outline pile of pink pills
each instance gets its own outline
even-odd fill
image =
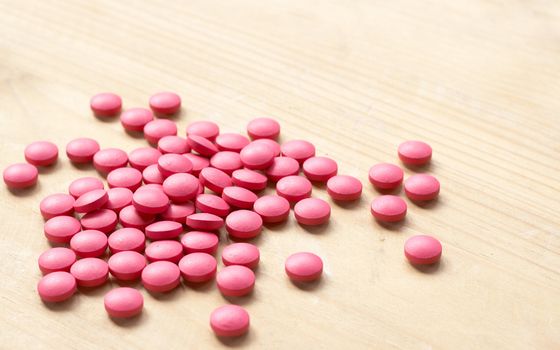
[[[316,156],[315,146],[306,140],[293,140],[279,144],[280,124],[272,118],[257,118],[247,124],[247,134],[221,133],[218,125],[210,121],[191,122],[181,137],[174,121],[164,118],[181,110],[181,98],[172,92],[160,92],[149,98],[149,108],[131,108],[122,110],[122,98],[112,93],[101,93],[91,98],[90,108],[98,118],[119,118],[126,132],[143,133],[149,145],[127,152],[115,147],[101,148],[98,142],[89,138],[76,138],[66,145],[66,156],[74,163],[90,163],[106,181],[92,176],[75,179],[68,188],[68,193],[55,193],[44,198],[38,206],[45,221],[43,232],[48,241],[58,246],[41,253],[38,263],[43,276],[36,289],[44,302],[64,302],[81,288],[96,288],[111,279],[118,281],[141,280],[143,287],[151,293],[167,293],[178,287],[182,280],[186,285],[205,283],[215,280],[219,291],[226,297],[248,297],[257,285],[255,271],[260,261],[260,251],[250,240],[262,234],[264,226],[289,220],[291,210],[298,224],[304,226],[327,225],[331,216],[331,204],[313,196],[314,185],[324,184],[333,202],[360,200],[362,192],[362,181],[352,176],[340,174],[336,161],[326,156]],[[6,185],[15,190],[31,187],[37,183],[38,167],[50,166],[58,160],[58,147],[51,142],[39,141],[28,145],[23,153],[26,162],[8,166],[2,174]],[[210,328],[220,337],[240,336],[249,330],[250,318],[246,309],[236,305],[225,305],[214,310],[210,316]],[[141,292],[131,287],[119,287],[107,292],[103,306],[111,318],[126,318],[140,315],[145,303]],[[308,283],[322,277],[324,261],[312,252],[299,252],[287,256],[284,268],[287,277],[296,283]],[[429,236],[414,236],[405,243],[405,256],[412,264],[432,264],[439,260],[442,250],[440,242]],[[393,222],[404,220],[407,210],[407,203],[397,195],[383,194],[371,203],[371,212],[378,221]],[[429,174],[416,174],[403,181],[406,195],[412,202],[434,200],[439,192],[439,181]],[[404,172],[398,165],[382,163],[372,167],[369,172],[370,182],[381,191],[390,191],[402,185]],[[407,165],[421,166],[431,160],[431,146],[419,141],[409,141],[399,145],[398,156]],[[225,246],[221,253],[221,268],[216,257],[222,228],[234,242]],[[263,194],[268,184],[275,186],[275,194]]]

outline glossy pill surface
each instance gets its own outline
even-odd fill
[[[76,233],[80,231],[81,227],[80,222],[73,217],[69,216],[57,216],[52,218],[45,222],[44,227],[44,233],[47,239],[52,242],[59,243],[69,243],[71,239]]]
[[[111,275],[120,280],[126,281],[135,280],[140,278],[143,270],[146,266],[146,258],[141,254],[136,251],[122,251],[112,255],[108,261],[108,265]]]
[[[263,138],[276,140],[280,133],[280,124],[275,120],[271,118],[262,117],[260,118],[256,118],[250,121],[247,126],[247,132],[252,139],[261,139]]]
[[[426,235],[417,235],[410,238],[405,242],[404,251],[406,257],[412,264],[419,265],[426,265],[435,263],[439,261],[442,253],[442,245],[436,238]]]
[[[196,121],[189,124],[186,129],[187,136],[193,135],[197,135],[207,139],[213,142],[219,134],[219,127],[216,123],[209,121]]]
[[[88,163],[92,162],[95,154],[100,150],[100,146],[98,142],[90,138],[78,138],[69,142],[66,147],[66,155],[72,162],[77,163]]]
[[[247,209],[252,209],[255,201],[259,198],[257,195],[249,190],[242,187],[234,186],[230,186],[223,189],[222,198],[230,205],[236,208]]]
[[[209,167],[209,161],[207,158],[191,153],[186,153],[182,155],[190,160],[193,165],[192,174],[196,176],[198,176],[202,169]]]
[[[177,265],[168,261],[156,261],[146,266],[142,272],[141,277],[144,287],[151,292],[157,292],[161,293],[170,291],[178,286],[180,282],[180,271]]]
[[[83,194],[75,200],[74,205],[74,210],[79,213],[86,213],[102,208],[106,203],[108,199],[107,192],[103,189],[96,189]]]
[[[158,142],[158,150],[163,154],[173,153],[174,154],[181,154],[185,153],[190,152],[190,147],[188,144],[186,139],[178,136],[170,135],[172,136],[165,136],[161,138]]]
[[[134,168],[130,167],[122,167],[124,168],[119,168],[112,171],[107,175],[107,181],[110,188],[120,187],[121,188],[126,188],[132,191],[134,191],[139,188],[142,182],[142,173],[138,170]]]
[[[170,136],[177,135],[177,128],[176,124],[172,121],[165,119],[157,119],[147,123],[143,129],[145,139],[150,143],[156,145],[160,139],[166,136]]]
[[[299,224],[312,226],[319,225],[325,223],[329,220],[331,211],[330,205],[325,201],[321,199],[317,198],[305,198],[295,204],[294,209],[295,217]]]
[[[222,252],[222,261],[226,266],[235,265],[239,265],[247,267],[251,269],[256,268],[259,262],[260,258],[260,254],[259,250],[255,245],[248,243],[241,242],[231,244],[225,247]]]
[[[99,209],[94,211],[93,211],[86,214],[81,218],[80,222],[83,228],[86,229],[98,230],[103,232],[107,234],[114,230],[118,222],[117,214],[113,211],[108,209]]]
[[[94,167],[102,174],[106,174],[115,169],[127,166],[128,160],[128,155],[123,150],[115,148],[107,148],[99,151],[94,155],[93,160]]]
[[[71,266],[70,272],[76,280],[78,285],[84,287],[95,287],[104,284],[107,280],[109,272],[108,264],[104,260],[97,258],[85,258],[77,261]]]
[[[181,106],[181,100],[180,96],[175,93],[171,92],[160,92],[151,96],[149,100],[149,106],[155,113],[167,115],[177,113]]]
[[[265,145],[261,144],[250,143],[250,144],[243,148],[240,153],[240,158],[242,163],[246,168],[254,170],[262,170],[267,168],[273,164],[274,158],[274,154],[273,150],[269,147]]]
[[[148,109],[144,108],[131,108],[126,110],[121,114],[120,119],[121,124],[125,130],[136,132],[142,132],[146,124],[154,120],[153,112]]]
[[[134,251],[142,253],[145,248],[145,236],[143,232],[138,229],[129,227],[127,228],[122,228],[111,233],[108,239],[108,244],[110,251],[114,254],[123,251]]]
[[[194,151],[201,155],[206,157],[210,157],[219,152],[219,150],[216,145],[209,140],[201,136],[195,135],[190,135],[187,139],[188,144],[191,148]]]
[[[195,205],[191,202],[187,202],[183,203],[171,203],[167,210],[163,213],[159,214],[161,219],[165,220],[169,220],[181,223],[181,224],[185,224],[187,216],[192,215],[195,211]]]
[[[288,218],[290,211],[290,204],[288,200],[283,197],[278,196],[274,195],[266,195],[257,199],[254,204],[253,209],[255,212],[259,214],[265,223],[275,223],[284,221]]]
[[[228,215],[231,209],[229,204],[222,198],[216,195],[210,194],[201,194],[196,197],[195,207],[201,212],[213,214],[220,217],[224,217]]]
[[[40,202],[40,210],[41,214],[45,219],[49,219],[56,216],[67,215],[72,215],[75,207],[73,207],[75,200],[72,196],[67,194],[57,193],[58,194],[53,194],[46,197]]]
[[[407,211],[407,207],[406,203],[403,199],[398,196],[390,195],[384,195],[374,199],[371,204],[371,213],[377,220],[385,222],[395,222],[403,220],[405,218]]]
[[[47,250],[40,255],[38,261],[39,268],[43,274],[47,274],[58,271],[64,271],[69,272],[71,267],[77,259],[76,255],[74,251],[70,249],[62,247],[55,247]]]
[[[330,178],[327,182],[327,191],[333,200],[346,201],[356,200],[360,198],[362,191],[362,183],[356,178],[352,176],[344,175],[337,175]]]
[[[38,284],[37,289],[42,300],[46,302],[61,302],[68,299],[76,292],[77,288],[76,280],[70,273],[62,271],[59,271],[50,273],[42,277]]]
[[[323,263],[321,257],[309,252],[300,252],[292,255],[287,258],[285,264],[285,270],[291,280],[302,282],[307,282],[315,280],[321,276],[323,269]]]
[[[242,307],[235,305],[225,305],[214,310],[210,317],[210,325],[217,337],[237,337],[243,335],[248,331],[250,324],[250,318],[248,312]]]
[[[158,240],[164,240],[177,238],[181,234],[183,230],[182,224],[177,222],[173,221],[162,220],[151,224],[146,227],[145,230],[146,237],[153,241]]]
[[[399,145],[398,150],[398,155],[402,162],[408,165],[423,165],[427,163],[431,160],[432,154],[432,149],[427,143],[420,141],[405,141]]]
[[[104,254],[108,245],[108,242],[106,234],[100,231],[96,230],[86,230],[79,232],[73,236],[70,242],[70,246],[75,253],[81,258],[90,257],[99,257]]]
[[[303,199],[311,196],[312,189],[312,185],[309,180],[301,176],[288,176],[279,180],[276,185],[276,191],[278,195],[283,197],[293,204]]]
[[[255,282],[255,275],[253,271],[245,266],[235,265],[223,267],[217,275],[217,285],[221,293],[226,296],[243,296],[249,294],[253,290]]]
[[[226,218],[225,222],[227,231],[231,237],[241,239],[249,239],[255,237],[261,233],[263,223],[262,218],[258,214],[253,211],[247,210],[238,210],[230,213]]]
[[[288,157],[275,157],[271,165],[265,172],[267,176],[270,180],[275,182],[280,180],[281,178],[294,175],[298,175],[300,168],[300,164],[295,159]]]
[[[252,191],[260,191],[266,188],[267,182],[268,180],[266,176],[256,171],[247,169],[240,169],[233,171],[231,179],[233,184],[236,186],[242,187]]]
[[[210,165],[213,167],[223,171],[229,175],[231,175],[233,171],[237,170],[242,168],[243,166],[239,153],[234,152],[230,151],[220,151],[213,155],[210,160]]]
[[[122,105],[122,101],[121,97],[113,93],[106,92],[94,95],[90,100],[90,107],[96,116],[105,117],[110,117],[115,115],[119,113],[121,109]]]
[[[273,152],[274,157],[277,157],[281,155],[281,148],[280,144],[276,141],[271,139],[267,139],[263,138],[264,139],[257,139],[251,142],[252,144],[259,145],[264,145],[270,148]]]
[[[210,254],[214,254],[217,250],[219,239],[217,235],[213,233],[200,231],[191,231],[183,235],[181,239],[181,244],[183,245],[184,251],[187,254],[198,252]]]
[[[414,201],[426,201],[435,199],[438,195],[440,190],[440,184],[438,180],[433,176],[426,174],[417,174],[412,176],[411,176],[405,181],[404,186],[405,192],[408,198]]]
[[[108,199],[104,207],[105,209],[109,209],[113,211],[118,214],[123,208],[127,206],[132,204],[132,200],[133,192],[127,188],[122,188],[116,187],[118,188],[112,188],[107,191],[107,195]]]
[[[3,179],[6,185],[11,188],[16,189],[20,189],[27,188],[33,186],[37,183],[38,175],[38,169],[34,166],[30,164],[24,163],[17,163],[11,165],[4,169],[3,174]]]
[[[139,212],[147,214],[158,214],[164,212],[168,208],[169,204],[169,199],[162,189],[154,188],[149,188],[145,186],[138,189],[133,195],[133,205]],[[154,186],[153,184],[148,186]]]
[[[250,140],[245,136],[240,134],[234,133],[224,133],[216,136],[215,142],[217,146],[220,151],[230,151],[239,153],[242,149],[250,143]]]
[[[143,296],[139,291],[133,288],[125,287],[120,287],[110,290],[104,297],[104,307],[110,317],[117,318],[128,318],[133,317],[141,313],[143,308]]]
[[[180,242],[173,240],[162,240],[153,242],[146,247],[145,254],[149,262],[160,261],[169,261],[177,264],[183,256],[183,247]]]
[[[336,162],[330,158],[326,157],[312,157],[303,162],[303,171],[305,175],[310,181],[321,182],[326,182],[330,178],[336,175],[338,170],[338,167]]]
[[[144,168],[143,172],[142,170],[142,175],[144,183],[149,184],[163,184],[165,178],[161,173],[158,168],[157,164],[153,164]]]
[[[151,147],[141,147],[135,149],[129,153],[128,158],[131,166],[137,170],[142,171],[153,164],[157,164],[158,159],[162,156],[162,153],[156,149]]]
[[[218,230],[223,226],[224,220],[220,217],[213,214],[205,213],[196,213],[191,215],[186,218],[186,225],[195,230],[209,231],[213,231]]]
[[[75,198],[77,198],[86,193],[95,190],[104,188],[104,184],[100,179],[93,177],[83,177],[72,181],[68,188],[69,194]]]
[[[215,276],[217,267],[216,259],[210,254],[199,252],[195,252],[182,257],[178,265],[185,282],[200,283],[205,282],[211,279]]]
[[[188,173],[192,171],[193,166],[190,160],[179,154],[168,153],[161,156],[158,160],[158,168],[161,173],[164,177],[168,177],[174,174],[181,173]]]
[[[147,214],[137,211],[133,204],[123,208],[119,213],[119,221],[123,227],[140,229],[142,230],[148,225],[155,221],[155,216],[151,214]]]
[[[283,143],[281,146],[281,151],[283,156],[290,157],[296,160],[301,164],[306,160],[314,156],[315,156],[315,149],[314,145],[307,141],[303,140],[294,140]]]
[[[380,163],[371,167],[368,174],[369,181],[373,184],[376,188],[384,190],[388,190],[396,188],[402,184],[404,174],[402,169],[396,165],[388,163]]]
[[[30,144],[26,147],[24,153],[26,161],[31,164],[37,166],[48,166],[56,162],[58,155],[58,149],[56,145],[51,142],[47,141],[38,141]]]
[[[232,181],[230,176],[224,172],[220,170],[213,168],[208,168],[202,169],[199,175],[199,179],[201,184],[205,187],[214,192],[221,195],[224,188],[232,185]]]

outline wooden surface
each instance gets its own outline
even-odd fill
[[[177,91],[184,99],[184,110],[176,120],[183,135],[188,122],[205,118],[219,123],[223,131],[243,132],[247,121],[256,116],[275,116],[282,124],[282,140],[301,138],[314,142],[319,153],[337,159],[341,173],[359,177],[365,185],[361,201],[342,207],[335,204],[329,226],[310,231],[298,226],[292,216],[286,225],[266,229],[256,241],[263,255],[254,295],[237,301],[251,313],[252,327],[247,337],[224,343],[214,337],[208,326],[209,312],[227,302],[213,284],[197,289],[186,287],[156,298],[143,291],[146,306],[142,316],[129,322],[113,323],[103,309],[102,296],[118,283],[80,293],[63,305],[45,306],[34,291],[40,277],[36,259],[49,245],[43,235],[38,203],[45,195],[65,191],[72,178],[96,174],[92,168],[75,169],[62,153],[58,165],[41,171],[39,186],[16,194],[0,188],[0,348],[151,349],[197,349],[227,347],[270,349],[560,349],[560,184],[560,4],[554,1],[313,1],[197,0],[145,2],[121,1],[1,1],[0,10],[0,167],[22,160],[25,144],[40,139],[52,140],[62,149],[70,139],[81,136],[95,137],[105,147],[120,147],[128,151],[147,144],[124,133],[117,119],[105,123],[92,117],[87,105],[91,94],[111,90],[123,96],[125,107],[145,106],[151,93],[161,90]],[[377,194],[367,182],[367,169],[378,161],[397,162],[396,146],[405,139],[422,139],[434,146],[434,160],[428,170],[442,182],[441,198],[425,208],[410,204],[406,223],[385,229],[372,220],[368,205]],[[324,258],[326,272],[321,282],[303,290],[290,283],[282,270],[285,257],[300,250],[314,251]],[[405,261],[402,251],[405,239],[421,232],[440,238],[445,252],[440,266],[418,271]],[[327,199],[324,188],[314,188],[314,195]]]

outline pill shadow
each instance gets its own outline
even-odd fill
[[[104,283],[103,285],[94,287],[88,287],[78,286],[78,290],[80,294],[90,297],[96,297],[105,295],[108,291],[112,289],[111,284],[109,283]]]
[[[143,132],[139,131],[135,131],[127,130],[125,128],[125,133],[129,136],[135,139],[143,139],[144,137],[144,136]]]
[[[92,170],[94,169],[93,162],[82,163],[70,162],[73,168],[80,170],[86,171],[87,170]]]
[[[262,240],[262,231],[260,234],[255,237],[249,238],[241,238],[231,237],[230,235],[226,235],[226,237],[224,241],[229,244],[230,243],[250,243],[255,245],[259,245],[259,244]]]
[[[320,225],[313,226],[307,225],[303,225],[298,223],[299,226],[309,233],[319,235],[323,234],[328,230],[329,226],[330,226],[328,220],[327,222]]]
[[[318,279],[313,281],[305,282],[290,280],[289,280],[292,285],[299,289],[303,291],[307,291],[312,292],[310,291],[315,291],[322,287],[325,282],[324,281],[324,277],[322,277]]]
[[[141,313],[133,317],[123,318],[110,317],[108,318],[112,321],[111,322],[120,327],[125,328],[130,328],[138,326],[141,323],[147,321],[148,317],[149,317],[147,312],[144,308]]]
[[[382,189],[375,187],[373,187],[374,191],[380,195],[397,195],[401,193],[402,189],[402,185],[399,185],[398,187],[391,189]]]
[[[75,295],[64,301],[60,302],[47,302],[43,300],[42,301],[43,305],[51,311],[56,312],[62,312],[74,310],[78,305],[79,304],[78,297]]]
[[[238,347],[245,346],[247,341],[252,337],[253,330],[249,330],[248,333],[246,333],[240,336],[236,337],[222,337],[216,336],[216,338],[224,346],[233,348]]]
[[[378,225],[388,230],[397,232],[402,230],[408,220],[405,217],[403,220],[396,222],[384,222],[372,217],[372,220]]]
[[[181,108],[176,113],[170,114],[166,114],[158,113],[154,112],[154,116],[158,119],[166,119],[176,121],[183,118],[184,116],[186,119],[187,114],[187,112],[185,109]]]
[[[48,166],[37,166],[38,171],[40,175],[47,175],[59,170],[62,168],[62,163],[57,158],[57,161],[55,163]]]
[[[280,222],[274,223],[265,223],[262,225],[268,229],[268,230],[273,231],[281,231],[285,229],[288,224],[289,218],[289,217],[285,220]]]
[[[178,299],[185,293],[186,289],[182,284],[179,284],[179,286],[170,291],[166,292],[154,292],[147,290],[148,294],[155,299],[159,301],[173,301]]]
[[[7,187],[8,191],[14,196],[22,198],[34,195],[35,194],[40,191],[41,187],[40,182],[37,182],[36,184],[30,187],[18,189]]]
[[[403,164],[404,167],[409,170],[414,172],[421,173],[431,172],[435,170],[436,168],[435,164],[431,160],[429,163],[422,165]]]
[[[446,269],[446,264],[443,260],[439,260],[439,261],[433,264],[427,265],[415,265],[411,264],[411,265],[415,270],[424,274],[433,275],[441,273]]]
[[[214,276],[211,280],[204,282],[199,283],[183,281],[184,286],[197,292],[201,292],[205,293],[215,288],[215,278]]]
[[[424,209],[434,209],[438,207],[439,207],[441,200],[440,201],[440,196],[439,196],[435,198],[435,199],[427,201],[416,201],[410,200],[410,202],[414,204],[417,207]]]
[[[365,201],[361,196],[360,198],[351,201],[347,201],[333,200],[332,202],[337,206],[344,209],[350,209],[348,210],[354,209],[362,205]]]
[[[250,293],[243,296],[227,296],[222,294],[222,297],[230,303],[233,304],[243,306],[249,305],[254,302],[255,302],[257,298],[257,294],[256,290],[252,290]]]
[[[142,286],[140,279],[124,281],[123,280],[113,279],[112,277],[111,282],[111,284],[115,283],[116,285],[116,287],[126,287],[138,289]]]
[[[118,121],[120,121],[120,111],[117,115],[111,116],[103,116],[93,113],[94,116],[98,121],[109,124]]]

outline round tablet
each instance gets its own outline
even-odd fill
[[[74,211],[74,207],[73,207],[75,199],[71,195],[59,193],[53,194],[46,197],[40,202],[40,210],[41,214],[45,219],[49,219],[56,216],[67,215],[72,215]]]
[[[169,199],[163,190],[155,188],[148,188],[147,186],[143,186],[136,191],[133,195],[133,205],[139,212],[147,214],[157,214],[162,213],[168,208],[169,204]],[[148,186],[154,186],[153,184]]]
[[[68,190],[70,195],[77,198],[86,193],[95,190],[104,188],[104,184],[100,179],[93,177],[82,177],[84,178],[79,178],[73,181],[69,186]]]
[[[208,167],[201,170],[199,177],[200,183],[205,187],[214,192],[218,194],[222,193],[224,188],[232,185],[232,181],[229,175],[222,171],[217,169]]]
[[[105,174],[113,170],[118,168],[125,167],[128,162],[128,155],[123,150],[115,148],[107,148],[99,151],[95,154],[93,160],[94,166],[98,172]]]
[[[401,185],[403,178],[403,170],[399,167],[393,164],[387,163],[380,163],[371,167],[368,174],[369,180],[376,188],[384,190],[389,190],[394,189]]]
[[[315,156],[315,149],[314,145],[307,141],[303,140],[294,140],[283,143],[281,146],[281,151],[283,156],[290,157],[296,160],[301,164],[306,160],[314,156]]]
[[[303,199],[311,196],[312,189],[312,185],[309,180],[301,176],[294,176],[285,177],[279,180],[276,185],[276,191],[278,195],[283,197],[287,199],[290,203],[295,203]]]
[[[147,166],[142,172],[143,181],[147,184],[162,184],[165,179],[164,177],[159,170],[157,164],[154,164]]]
[[[235,170],[232,174],[232,183],[236,186],[242,187],[252,191],[260,191],[266,188],[267,182],[267,177],[260,173],[252,170],[246,169]]]
[[[144,233],[140,230],[135,228],[122,228],[115,231],[109,235],[108,240],[108,245],[110,250],[113,254],[124,251],[135,251],[140,253],[144,252],[145,246],[145,237]]]
[[[122,101],[121,97],[113,93],[105,92],[107,93],[100,93],[93,96],[90,100],[90,107],[96,116],[105,117],[110,117],[115,115],[119,113],[121,109],[122,105]]]
[[[118,187],[107,190],[107,194],[108,198],[104,208],[112,210],[117,214],[125,207],[132,204],[132,200],[133,192],[126,188],[120,188]]]
[[[244,166],[249,169],[258,170],[266,169],[272,165],[274,161],[274,154],[271,148],[265,145],[261,144],[250,143],[250,144],[243,148],[240,153],[240,158]]]
[[[277,157],[281,155],[281,147],[279,143],[271,139],[258,139],[251,142],[252,144],[263,145],[264,145],[268,147],[273,151],[274,157]]]
[[[440,184],[438,180],[434,177],[430,175],[424,174],[418,174],[410,176],[404,183],[404,187],[407,197],[411,200],[416,201],[426,201],[435,199],[438,195],[440,190]]]
[[[432,156],[432,149],[427,143],[420,141],[407,141],[400,144],[398,148],[398,155],[402,162],[408,165],[421,165],[425,164],[429,162]]]
[[[371,204],[371,213],[377,220],[385,222],[395,222],[403,220],[405,218],[407,211],[407,206],[405,201],[398,196],[390,195],[384,195],[374,199]]]
[[[235,265],[239,265],[247,267],[251,269],[255,269],[259,262],[260,258],[260,254],[259,249],[255,245],[248,243],[234,243],[225,247],[222,252],[222,260],[225,266]]]
[[[178,154],[168,153],[170,154],[165,154],[160,157],[157,162],[159,171],[164,177],[168,177],[174,174],[181,173],[187,173],[191,172],[193,167],[191,162],[183,156]]]
[[[217,263],[215,258],[210,254],[199,252],[195,252],[182,257],[178,265],[185,282],[200,283],[211,280],[215,276],[217,268]]]
[[[250,121],[247,126],[247,132],[252,139],[263,139],[261,138],[270,139],[276,140],[280,133],[280,125],[275,119],[262,117],[260,118],[256,118]]]
[[[156,219],[154,215],[142,213],[136,210],[136,209],[132,204],[123,208],[119,213],[119,220],[122,226],[128,228],[134,228],[142,230],[148,225],[152,223]]]
[[[120,121],[124,129],[128,131],[138,132],[142,132],[146,124],[154,120],[154,116],[152,112],[148,109],[144,108],[131,108],[126,110],[122,113],[120,117]]]
[[[210,160],[210,165],[213,167],[223,171],[229,175],[234,171],[243,167],[239,153],[234,152],[230,151],[222,151],[213,155]]]
[[[186,153],[182,155],[190,160],[193,166],[192,173],[196,176],[198,176],[202,169],[209,167],[210,164],[208,159],[201,156],[190,153]]]
[[[223,267],[217,275],[217,284],[221,293],[226,296],[235,296],[237,297],[246,295],[253,291],[255,280],[255,276],[253,271],[245,266],[235,265]]]
[[[180,271],[177,265],[168,261],[156,261],[146,266],[142,272],[141,276],[143,285],[148,291],[161,293],[170,291],[178,286],[180,282]]]
[[[285,264],[285,270],[291,280],[302,282],[307,282],[315,280],[321,276],[323,269],[323,263],[320,257],[312,253],[306,252],[300,252],[292,255],[287,258]]]
[[[71,239],[76,233],[80,231],[81,227],[79,221],[73,217],[69,216],[57,216],[52,218],[45,222],[44,227],[44,233],[47,239],[52,242],[57,243],[69,243]]]
[[[426,235],[417,235],[409,238],[406,242],[404,248],[405,256],[412,264],[419,265],[426,265],[435,263],[439,261],[442,253],[442,245],[436,238]]]
[[[213,214],[207,213],[196,213],[191,215],[186,218],[186,225],[195,230],[211,231],[215,231],[220,229],[224,225],[224,220],[220,217]]]
[[[103,189],[96,189],[83,194],[75,200],[74,205],[74,210],[79,213],[87,213],[102,208],[106,203],[108,199],[107,192]]]
[[[188,144],[186,139],[178,136],[171,135],[169,136],[165,136],[161,138],[158,142],[158,150],[163,154],[173,153],[174,154],[181,154],[185,153],[190,152],[190,147]]]
[[[120,287],[110,290],[104,297],[104,306],[110,317],[117,318],[128,318],[133,317],[141,313],[143,308],[143,296],[139,291],[133,288],[125,287]]]
[[[282,178],[287,176],[298,175],[300,168],[300,164],[295,159],[288,157],[275,157],[272,164],[265,172],[269,180],[276,182]]]
[[[176,113],[180,109],[181,105],[181,100],[180,96],[175,93],[171,92],[160,92],[151,96],[149,100],[149,104],[151,109],[156,113],[161,114],[168,115]]]
[[[163,221],[154,222],[146,227],[145,230],[146,237],[153,241],[158,240],[164,240],[176,238],[183,232],[183,228],[182,224],[174,221],[163,220]]]
[[[94,287],[102,285],[107,281],[109,272],[108,264],[104,260],[97,258],[85,258],[77,261],[71,266],[70,272],[76,280],[78,285],[84,287]]]
[[[215,142],[217,146],[220,151],[228,151],[235,152],[239,153],[242,149],[250,143],[250,140],[245,136],[240,134],[234,133],[224,133],[216,136]]]
[[[56,272],[50,273],[42,277],[38,284],[37,288],[39,295],[44,302],[61,302],[68,299],[76,292],[77,288],[76,280],[70,273],[62,271],[58,271]]]
[[[222,198],[230,205],[237,208],[246,209],[252,209],[254,202],[258,199],[257,195],[249,190],[242,187],[235,186],[225,187],[222,193]]]
[[[235,238],[242,239],[249,239],[255,237],[261,233],[262,229],[263,221],[261,217],[256,213],[252,211],[248,210],[238,210],[229,214],[226,218],[225,222],[227,230],[230,236]]]
[[[216,195],[210,194],[201,194],[196,197],[195,207],[201,212],[213,214],[222,217],[224,217],[228,215],[230,211],[230,207],[226,201],[222,198]]]
[[[107,176],[107,181],[110,188],[120,187],[124,188],[128,188],[129,190],[134,191],[139,188],[142,182],[142,173],[138,170],[134,168],[128,167],[120,168],[111,171]]]
[[[177,126],[173,121],[165,119],[157,119],[147,123],[144,127],[143,131],[145,139],[152,144],[157,144],[160,139],[167,136],[177,135]]]
[[[210,254],[214,254],[217,250],[219,239],[217,235],[209,232],[197,231],[191,231],[183,235],[181,239],[181,244],[183,245],[184,251],[187,254],[198,252]]]
[[[160,261],[169,261],[177,264],[183,256],[183,247],[181,243],[177,241],[173,240],[160,240],[150,244],[146,247],[145,254],[149,262]]]
[[[294,211],[297,222],[303,225],[310,225],[308,226],[320,225],[328,221],[330,217],[331,209],[329,204],[325,201],[321,199],[317,198],[306,198],[296,203],[294,207]]]
[[[235,305],[225,305],[214,310],[210,317],[210,325],[215,334],[220,337],[237,337],[247,333],[250,323],[250,318],[248,312],[242,307]]]
[[[47,141],[38,141],[30,144],[26,147],[24,153],[26,161],[31,164],[37,166],[47,166],[55,163],[58,157],[58,149],[56,145],[51,142]]]
[[[105,252],[108,245],[108,242],[106,234],[100,231],[96,230],[85,230],[80,232],[73,236],[70,242],[70,246],[73,251],[81,258],[92,257],[98,257],[102,256]]]
[[[201,155],[206,157],[210,157],[219,151],[216,145],[215,145],[209,140],[203,137],[196,135],[190,135],[187,139],[188,144],[191,148],[194,151]]]
[[[77,163],[88,163],[92,162],[95,154],[100,150],[100,146],[98,142],[90,138],[78,138],[69,142],[66,147],[66,155],[72,162]]]
[[[338,170],[338,167],[336,162],[330,158],[326,157],[312,157],[303,162],[303,171],[305,175],[310,181],[321,182],[326,182],[330,178],[336,175]]]
[[[11,165],[4,169],[3,174],[3,179],[7,186],[14,189],[18,189],[27,188],[32,186],[36,184],[38,177],[38,169],[34,166],[30,164],[24,163],[17,163]]]
[[[219,127],[216,123],[209,121],[197,121],[189,124],[186,130],[187,136],[193,135],[197,135],[205,138],[213,142],[219,134]]]
[[[100,210],[93,211],[86,214],[81,218],[80,223],[84,229],[90,229],[102,231],[106,234],[112,232],[115,228],[118,222],[117,218],[117,214],[113,211],[108,209],[98,209]]]
[[[136,149],[135,149],[129,153],[128,158],[131,166],[137,170],[142,171],[146,169],[149,165],[157,164],[158,160],[162,155],[161,152],[154,148],[150,147],[141,147]]]
[[[163,183],[163,190],[166,195],[175,203],[182,203],[186,202],[195,198],[198,192],[199,187],[200,183],[198,179],[194,176],[190,174],[182,173],[170,175]]]
[[[160,214],[160,218],[164,220],[169,220],[181,223],[181,224],[185,224],[186,220],[186,217],[195,213],[195,205],[191,202],[186,202],[184,203],[178,203],[180,204],[171,203],[167,210]]]
[[[76,255],[73,250],[67,248],[61,247],[55,247],[47,250],[40,255],[38,261],[39,268],[44,275],[54,272],[60,271],[64,271],[69,272],[71,267],[76,260]]]
[[[360,181],[356,178],[351,176],[345,175],[337,175],[330,178],[327,182],[327,191],[331,198],[335,200],[342,201],[349,201],[359,199],[361,195],[362,191],[362,185]]]
[[[290,204],[288,200],[283,197],[278,196],[274,195],[266,195],[257,199],[254,204],[253,209],[256,213],[260,215],[264,223],[275,223],[284,221],[288,218],[290,211]]]
[[[122,251],[114,254],[108,259],[108,265],[110,273],[119,280],[126,281],[135,280],[140,278],[143,270],[146,266],[146,259],[143,255],[136,251]]]

